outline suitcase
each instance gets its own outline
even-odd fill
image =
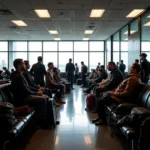
[[[65,83],[65,87],[66,93],[69,93],[71,90],[71,85],[68,81],[68,83]]]
[[[90,110],[88,111],[95,109],[96,105],[96,95],[94,94],[88,94],[86,100],[86,110]]]
[[[56,118],[57,118],[56,114],[56,110],[55,101],[53,99],[49,99],[47,103],[47,125],[50,127],[54,127],[55,129],[56,123]]]
[[[78,85],[82,85],[83,83],[81,78],[79,78],[78,80],[77,78],[76,84]]]

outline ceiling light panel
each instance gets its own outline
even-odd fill
[[[131,30],[130,33],[131,34],[135,33],[137,31]],[[128,31],[127,30],[124,34],[128,35]]]
[[[54,40],[58,41],[62,40],[59,38],[54,38]]]
[[[85,30],[85,33],[83,34],[93,34],[93,30]]]
[[[134,18],[141,14],[141,13],[145,11],[144,9],[134,9],[133,11],[126,16],[126,18]]]
[[[143,25],[145,26],[150,26],[150,22],[149,22],[145,24]]]
[[[21,20],[12,20],[11,22],[17,25],[18,26],[28,26],[26,23]]]
[[[98,18],[102,17],[102,16],[105,11],[104,9],[93,9],[91,12],[90,17],[93,18]]]
[[[49,33],[52,34],[58,34],[58,31],[54,30],[50,30]]]
[[[37,9],[35,10],[34,10],[37,15],[41,18],[50,18],[51,17],[47,9]]]
[[[83,38],[83,40],[89,40],[89,38]]]

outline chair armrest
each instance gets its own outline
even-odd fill
[[[130,114],[133,108],[138,106],[137,105],[137,104],[128,103],[125,103],[118,105],[116,109],[116,113],[118,117],[119,115],[119,118],[121,118],[125,116],[126,115]]]

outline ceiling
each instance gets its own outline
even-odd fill
[[[128,22],[131,19],[126,19],[126,17],[133,9],[137,8],[147,8],[150,4],[150,0],[0,0],[0,9],[7,9],[11,11],[14,15],[0,15],[0,40],[52,40],[56,37],[60,37],[63,40],[82,40],[85,36],[85,38],[89,37],[91,41],[92,40],[104,40]],[[93,19],[89,18],[90,13],[92,8],[96,8],[107,9],[102,17],[103,18]],[[34,13],[33,9],[48,9],[51,15],[51,19],[41,19]],[[10,20],[22,20],[29,25],[26,27],[16,27]],[[90,25],[94,25],[94,33],[91,35],[83,35],[86,28]],[[58,30],[59,35],[50,35],[49,30]],[[59,15],[63,11],[64,16]]]

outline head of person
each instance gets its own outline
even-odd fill
[[[121,60],[121,64],[123,64],[123,60]]]
[[[78,66],[76,62],[75,65],[76,66]]]
[[[53,72],[57,73],[58,71],[58,70],[55,66],[53,69]]]
[[[69,60],[70,64],[72,61],[71,57]]]
[[[8,69],[5,67],[1,68],[5,71]]]
[[[11,69],[12,74],[14,71],[14,69]]]
[[[100,66],[100,63],[98,63],[98,66]]]
[[[119,62],[117,62],[116,65],[119,65]]]
[[[28,60],[26,60],[24,61],[26,69],[26,70],[30,69],[30,65]]]
[[[37,58],[39,60],[37,61],[41,63],[43,60],[44,59],[40,56]]]
[[[140,56],[141,61],[142,60],[146,59],[147,55],[146,53],[142,53]]]
[[[103,65],[100,66],[100,71],[104,71],[105,70],[105,66]]]
[[[93,73],[96,73],[96,71],[97,70],[93,69]]]
[[[54,64],[51,62],[48,63],[48,67],[51,71],[54,67]]]
[[[139,74],[141,70],[141,69],[140,65],[136,63],[133,63],[129,71],[129,74],[136,74],[134,73]]]
[[[84,65],[84,63],[85,62],[81,61],[81,65]]]
[[[116,64],[113,62],[108,62],[107,69],[110,71],[114,70],[116,68]]]
[[[139,60],[137,59],[135,59],[135,63],[139,64]]]
[[[24,71],[25,69],[25,64],[23,60],[24,59],[15,59],[13,63],[14,68],[19,71]]]

